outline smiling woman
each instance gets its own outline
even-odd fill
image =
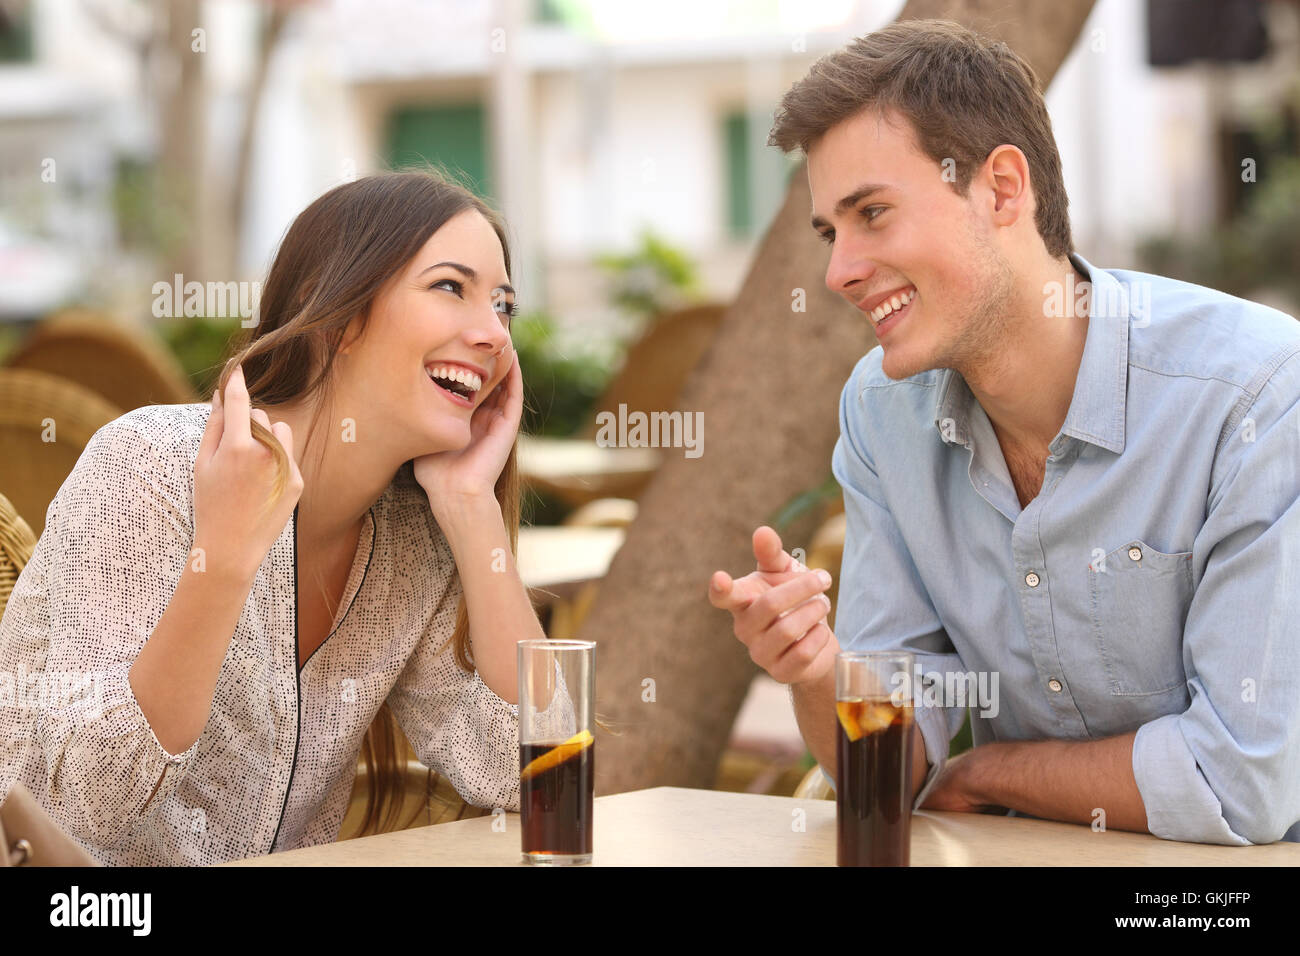
[[[508,334],[514,300],[504,226],[474,195],[427,172],[372,176],[333,189],[306,208],[288,230],[264,285],[259,324],[233,348],[210,405],[145,406],[97,432],[49,510],[50,520],[0,622],[0,669],[54,669],[104,674],[96,710],[72,705],[0,710],[0,794],[22,781],[60,825],[102,862],[128,864],[211,863],[336,840],[361,755],[372,785],[363,830],[392,826],[406,769],[402,732],[424,764],[447,777],[463,799],[479,807],[518,808],[515,641],[543,635],[514,562],[519,522],[519,483],[515,451],[524,387]]]

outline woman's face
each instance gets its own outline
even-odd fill
[[[364,334],[356,340],[351,326],[342,346],[342,392],[348,399],[338,408],[366,408],[367,425],[357,420],[357,442],[384,441],[383,453],[403,460],[439,451],[463,449],[469,442],[471,416],[504,378],[514,358],[508,326],[516,294],[508,282],[501,243],[489,222],[475,209],[460,212],[438,229],[374,302]],[[462,385],[430,377],[438,371],[477,374]],[[474,390],[464,399],[453,394],[455,389]]]

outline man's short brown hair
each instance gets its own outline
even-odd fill
[[[1035,224],[1050,255],[1061,259],[1073,250],[1066,195],[1059,156],[1042,93],[1031,66],[1004,43],[991,40],[949,20],[909,20],[892,24],[819,59],[805,76],[786,93],[777,110],[768,143],[785,151],[806,150],[833,126],[865,110],[894,111],[912,122],[921,149],[939,164],[951,158],[954,186],[960,196],[967,196],[973,174],[999,144],[1018,146],[1027,157],[1036,204]]]

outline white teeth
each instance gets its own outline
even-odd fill
[[[482,380],[477,374],[460,368],[445,366],[426,367],[426,371],[431,378],[441,378],[458,382],[465,385],[474,392],[480,391],[482,384]]]
[[[912,288],[904,292],[893,296],[869,312],[873,322],[878,323],[893,312],[900,309],[915,297],[916,290]]]

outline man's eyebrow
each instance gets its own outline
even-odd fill
[[[433,269],[444,266],[453,268],[462,273],[466,278],[472,282],[477,280],[478,276],[477,271],[466,265],[451,261],[443,261],[434,264],[423,270],[419,275],[422,276]],[[503,284],[497,287],[500,290],[510,294],[515,294],[516,290],[508,284]]]
[[[839,215],[855,205],[862,200],[879,191],[890,189],[889,185],[868,183],[860,186],[851,193],[839,200],[834,209],[835,215]],[[831,224],[820,216],[814,215],[811,220],[812,227],[819,231]]]

